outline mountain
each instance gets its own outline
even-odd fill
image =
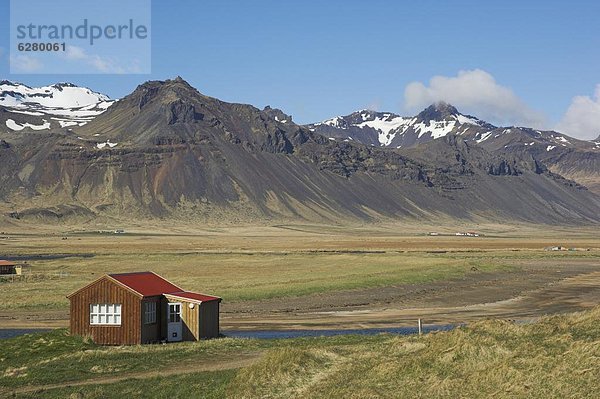
[[[498,128],[488,131],[475,130],[469,131],[461,136],[466,140],[475,141],[483,147],[494,153],[499,152],[530,156],[539,162],[547,166],[549,170],[566,178],[573,180],[600,195],[600,144],[589,141],[576,139],[555,131],[546,131],[523,127],[510,127],[508,128]]]
[[[273,220],[304,220],[333,222],[414,219],[517,220],[548,223],[597,223],[600,218],[600,197],[549,169],[529,154],[499,150],[492,152],[474,141],[452,134],[405,148],[382,148],[351,141],[332,140],[295,123],[282,111],[268,107],[262,110],[250,105],[229,103],[202,94],[180,78],[147,82],[84,125],[70,128],[53,127],[47,130],[0,131],[0,210],[7,218],[45,220],[91,220],[100,216],[127,219],[171,218],[186,223],[234,223]],[[436,118],[451,118],[450,108],[447,113],[422,113],[418,123],[432,122]],[[373,120],[396,117],[372,114]],[[410,128],[416,131],[420,128],[415,121]]]
[[[590,141],[576,139],[555,131],[545,131],[523,127],[498,127],[469,115],[462,114],[452,105],[441,102],[430,106],[414,117],[403,117],[390,113],[385,113],[362,110],[346,116],[340,116],[318,123],[307,125],[307,128],[332,140],[354,141],[369,145],[392,148],[408,148],[450,135],[458,135],[466,141],[473,141],[492,152],[524,153],[547,165],[549,169],[579,183],[600,194],[600,140]]]
[[[388,112],[377,112],[366,110],[355,112],[347,116],[340,116],[318,123],[307,125],[310,130],[330,138],[360,142],[364,144],[397,148],[408,147],[422,143],[451,134],[463,134],[469,130],[491,130],[495,127],[472,116],[460,114],[454,107],[449,104],[441,102],[432,105],[414,117],[404,117]]]
[[[80,87],[70,83],[59,83],[49,86],[34,88],[25,85],[4,80],[0,82],[0,128],[15,131],[20,131],[24,129],[44,130],[56,127],[82,126],[107,109],[114,101],[107,96],[93,91],[84,87]]]

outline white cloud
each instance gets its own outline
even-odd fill
[[[378,112],[380,110],[381,106],[381,105],[379,100],[374,100],[365,107],[365,109],[372,111]]]
[[[11,55],[9,58],[11,73],[30,73],[35,72],[40,70],[43,66],[42,62],[38,59],[32,56],[26,55]]]
[[[65,57],[70,60],[83,60],[87,58],[87,56],[84,49],[75,46],[69,45],[67,45],[65,53]]]
[[[503,126],[514,125],[519,125],[540,128],[544,128],[546,119],[543,114],[530,108],[509,88],[498,84],[493,76],[487,72],[479,69],[460,71],[456,77],[435,76],[430,79],[428,87],[420,82],[413,82],[407,85],[404,95],[405,107],[412,112],[417,111],[433,103],[440,101],[448,102],[458,108],[461,112],[473,115],[488,122]]]
[[[578,138],[592,140],[600,136],[600,84],[597,84],[593,98],[588,96],[577,96],[573,98],[570,105],[562,119],[556,127],[556,130]]]
[[[112,73],[121,74],[131,72],[120,66],[110,59],[94,54],[89,54],[82,48],[76,46],[68,45],[64,55],[67,60],[72,61],[77,61],[82,62],[92,67],[96,71],[103,73]]]

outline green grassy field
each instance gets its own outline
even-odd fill
[[[364,236],[354,232],[303,233],[286,229],[275,232],[269,230],[254,234],[212,234],[194,236],[125,234],[121,236],[102,234],[80,234],[63,241],[58,235],[18,235],[0,242],[0,255],[32,257],[29,278],[0,280],[0,311],[23,310],[66,310],[68,306],[67,295],[105,273],[152,270],[186,289],[215,294],[224,298],[226,302],[300,296],[315,293],[429,282],[459,278],[470,272],[473,267],[480,271],[510,271],[520,268],[523,263],[540,262],[556,263],[569,259],[599,259],[599,251],[554,253],[542,250],[555,239],[481,238],[475,239],[455,237],[394,236],[371,232]],[[573,237],[564,240],[575,246],[600,246],[597,239]],[[55,259],[43,259],[49,256],[60,256]]]
[[[39,385],[55,383],[68,383],[90,378],[115,376],[133,372],[151,371],[157,369],[157,359],[160,359],[160,367],[168,368],[177,365],[208,361],[225,357],[239,357],[242,353],[264,349],[263,341],[220,339],[195,343],[183,343],[175,345],[157,345],[110,347],[98,346],[88,339],[70,336],[65,329],[58,329],[48,333],[32,334],[12,339],[0,340],[0,367],[3,367],[3,374],[0,374],[0,386],[16,388],[25,384]]]
[[[113,255],[99,254],[90,258],[75,257],[62,259],[33,261],[31,273],[37,275],[30,278],[0,283],[0,310],[15,309],[59,309],[68,307],[67,295],[105,273],[152,270],[186,289],[216,294],[228,301],[238,301],[303,295],[326,291],[388,286],[397,284],[429,282],[459,277],[469,272],[473,266],[482,271],[509,270],[513,267],[501,258],[496,260],[471,259],[463,255],[384,253],[347,253],[233,254],[132,254],[122,253]]]
[[[403,336],[382,335],[366,337],[352,336],[261,341],[228,338],[202,342],[149,346],[115,347],[98,347],[84,339],[68,336],[63,330],[0,341],[0,392],[9,397],[13,391],[29,386],[38,387],[28,392],[16,392],[14,397],[35,398],[181,397],[282,398],[330,397],[337,398],[420,397],[426,398],[451,397],[486,398],[491,397],[532,398],[592,398],[600,389],[600,307],[587,312],[544,318],[534,324],[518,325],[500,320],[479,322],[450,332],[434,333],[422,336]],[[160,366],[166,370],[175,365],[188,364],[209,364],[244,356],[249,353],[260,354],[255,362],[246,367],[200,372],[194,372],[193,368],[176,375],[134,379],[131,373],[147,371],[156,367],[156,359],[161,359]],[[119,376],[120,380],[110,384],[97,383],[110,376]],[[86,380],[89,384],[69,387],[69,385]],[[51,383],[61,383],[61,387],[43,388]]]

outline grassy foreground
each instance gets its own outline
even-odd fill
[[[47,398],[77,397],[81,398],[138,397],[325,398],[431,397],[592,398],[600,391],[600,307],[586,312],[545,318],[534,324],[520,325],[498,320],[484,321],[449,332],[407,337],[384,335],[369,337],[354,336],[265,341],[232,339],[222,339],[205,342],[136,347],[99,347],[80,338],[68,336],[63,330],[0,341],[0,396],[24,397]],[[248,352],[258,354],[256,362],[247,367],[195,372],[191,365],[218,363],[226,359],[248,356]],[[175,375],[144,378],[139,372],[159,368],[166,372],[183,364],[191,367]],[[110,376],[123,378],[113,383],[100,385],[95,383]],[[18,393],[18,389],[30,385],[40,387],[34,391]],[[90,380],[90,385],[67,387],[68,383]],[[45,384],[64,383],[62,387],[40,390]]]

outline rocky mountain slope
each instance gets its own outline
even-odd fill
[[[390,113],[385,113],[362,110],[346,116],[341,116],[306,126],[310,130],[336,141],[354,141],[369,145],[391,148],[408,148],[450,135],[458,135],[466,141],[475,142],[493,153],[504,152],[526,154],[547,165],[549,169],[579,183],[600,194],[600,140],[591,141],[579,140],[555,131],[544,131],[523,127],[498,127],[471,116],[462,114],[454,107],[445,103],[438,103],[432,105],[414,117],[403,117]]]
[[[174,218],[188,223],[212,221],[216,223],[287,219],[338,222],[344,220],[367,221],[406,218],[452,218],[498,220],[520,220],[549,223],[597,223],[600,218],[600,198],[583,187],[554,173],[528,153],[488,150],[475,141],[451,134],[407,148],[381,148],[350,141],[332,140],[295,123],[284,112],[268,107],[262,110],[249,105],[228,103],[201,94],[180,78],[172,80],[147,82],[83,126],[56,127],[46,130],[23,129],[0,132],[0,209],[10,218],[93,218],[99,215],[123,218]],[[409,126],[416,131],[417,124],[438,117],[432,114]]]

